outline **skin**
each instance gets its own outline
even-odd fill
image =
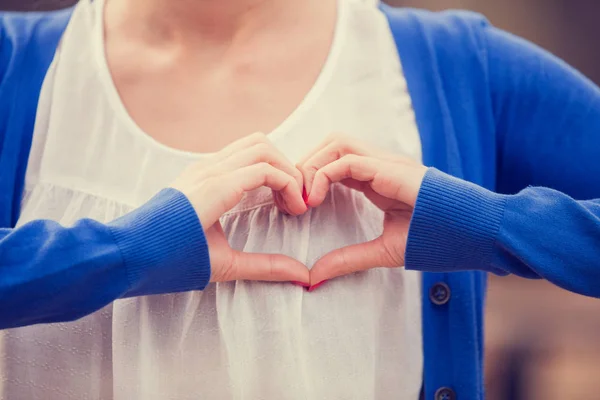
[[[185,194],[195,208],[205,233],[209,249],[211,265],[211,282],[241,280],[290,281],[308,285],[310,281],[309,271],[303,264],[292,258],[281,255],[244,253],[231,249],[219,221],[220,217],[240,202],[245,192],[264,186],[271,188],[278,195],[287,212],[296,215],[306,212],[307,208],[302,198],[301,185],[301,176],[296,168],[260,133],[236,141],[208,159],[193,165],[184,172],[171,186]]]
[[[105,37],[107,61],[116,87],[129,114],[142,129],[158,141],[174,148],[196,152],[215,152],[227,145],[254,132],[270,132],[284,121],[298,106],[314,84],[329,54],[337,15],[336,0],[306,0],[299,2],[284,0],[107,0],[105,11]]]
[[[186,195],[195,209],[207,237],[211,262],[211,281],[251,280],[290,281],[314,288],[327,279],[375,267],[398,267],[403,265],[406,240],[411,214],[426,168],[410,160],[388,154],[340,135],[332,136],[294,167],[262,134],[247,135],[251,132],[273,130],[295,109],[314,84],[327,58],[333,38],[337,12],[335,0],[307,0],[300,2],[284,0],[107,0],[105,11],[105,50],[110,71],[120,97],[132,118],[146,133],[165,145],[181,150],[214,154],[207,160],[189,168],[171,185]],[[322,203],[331,185],[339,182],[361,192],[385,213],[384,234],[373,241],[336,250],[324,256],[310,270],[296,260],[282,255],[240,253],[230,248],[218,218],[238,203],[245,192],[264,186],[272,188],[277,206],[286,214],[299,215]]]
[[[371,147],[367,144],[342,135],[332,135],[299,164],[308,193],[307,206],[318,207],[324,200],[332,184],[341,183],[355,190],[361,191],[371,202],[385,213],[383,234],[371,241],[338,249],[327,254],[317,261],[310,271],[311,290],[329,279],[356,272],[379,267],[399,267],[404,265],[404,257],[410,222],[420,187],[428,168],[410,159],[395,155]]]
[[[428,168],[407,158],[390,154],[343,135],[332,136],[309,154],[294,168],[264,136],[259,134],[235,142],[207,161],[191,166],[172,186],[183,192],[194,205],[205,231],[211,255],[212,281],[223,281],[245,279],[283,281],[287,280],[309,286],[311,291],[327,280],[344,275],[379,267],[395,268],[403,265],[409,226],[421,184]],[[307,211],[308,207],[318,207],[324,200],[332,184],[340,183],[359,191],[385,213],[383,234],[374,240],[334,250],[317,261],[310,271],[298,261],[282,255],[252,254],[233,251],[229,246],[219,222],[219,217],[238,203],[245,192],[266,185],[281,197],[278,206],[288,214],[299,215]],[[301,186],[307,188],[308,196],[303,198]]]

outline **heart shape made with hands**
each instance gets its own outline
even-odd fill
[[[171,186],[183,193],[194,207],[204,232],[209,251],[211,270],[211,283],[240,280],[296,281],[312,290],[327,280],[343,275],[378,267],[399,267],[403,265],[409,226],[418,193],[427,168],[411,159],[381,151],[347,136],[332,135],[295,166],[261,134],[254,134],[234,142],[211,157],[190,166],[177,179]],[[233,250],[229,244],[220,222],[220,217],[241,202],[245,193],[263,187],[271,188],[277,208],[290,215],[299,215],[322,204],[334,182],[360,192],[384,213],[383,234],[374,240],[336,249],[320,258],[310,270],[299,261],[282,254],[252,253]]]
[[[361,192],[377,207],[385,213],[383,231],[382,235],[373,240],[333,250],[318,260],[310,270],[310,280],[309,291],[314,290],[328,280],[344,275],[379,267],[395,268],[403,266],[409,226],[418,193],[427,168],[411,159],[383,152],[346,136],[335,135],[330,137],[296,165],[303,178],[303,199],[307,207],[318,207],[325,199],[332,184],[339,183]],[[275,203],[284,212],[288,211],[282,196],[274,191]]]

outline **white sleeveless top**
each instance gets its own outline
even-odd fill
[[[311,293],[289,283],[240,282],[212,284],[204,291],[121,300],[77,322],[27,327],[0,332],[0,398],[8,400],[160,399],[277,400],[338,399],[418,399],[422,381],[421,292],[419,273],[396,269],[377,269],[336,279]],[[84,217],[108,222],[140,205],[173,180],[185,166],[203,155],[183,152],[162,145],[143,132],[128,115],[111,80],[104,53],[101,1],[82,0],[77,6],[42,89],[26,182],[26,191],[19,225],[34,219],[53,219],[67,226]],[[268,137],[294,163],[332,132],[345,132],[396,153],[420,160],[421,148],[407,87],[387,20],[375,5],[355,0],[340,0],[337,26],[331,52],[316,83],[296,110]],[[284,253],[311,266],[317,259],[335,248],[372,239],[382,232],[382,213],[359,193],[335,184],[323,205],[298,218],[285,217],[274,207],[269,189],[249,193],[244,202],[222,218],[222,224],[233,248],[247,251]]]

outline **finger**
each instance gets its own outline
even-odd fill
[[[326,140],[325,144],[316,149],[310,156],[297,165],[304,177],[304,184],[309,195],[312,189],[314,177],[317,171],[326,165],[343,157],[350,154],[368,156],[379,158],[385,160],[391,160],[394,156],[382,152],[354,139],[347,137],[337,135],[331,137]]]
[[[316,207],[322,203],[330,189],[331,184],[338,182],[351,180],[363,182],[369,182],[371,187],[382,196],[386,196],[390,191],[390,187],[384,187],[382,194],[377,190],[376,186],[390,186],[394,185],[391,173],[395,167],[393,164],[373,158],[369,157],[353,155],[347,155],[325,166],[318,171],[315,176],[312,189],[307,201],[307,204],[312,207]],[[374,181],[377,178],[387,185],[376,185]]]
[[[375,151],[375,149],[371,147],[367,148],[368,145],[353,138],[348,135],[338,133],[334,133],[329,135],[310,152],[299,161],[296,165],[301,165],[305,164],[323,149],[333,147],[341,149],[342,153],[351,153],[359,148],[363,148],[367,151]],[[345,152],[344,149],[348,149]]]
[[[260,143],[267,143],[268,141],[267,135],[263,133],[257,132],[244,137],[227,145],[216,154],[215,155],[216,159],[213,160],[216,162],[225,159],[238,152],[241,150],[248,148]]]
[[[275,146],[268,142],[261,142],[233,153],[228,157],[222,160],[211,168],[215,173],[217,171],[221,173],[225,171],[230,171],[262,162],[266,162],[292,176],[296,181],[299,188],[302,189],[303,182],[303,178],[301,173]]]
[[[268,142],[267,136],[262,133],[253,133],[231,143],[220,150],[219,151],[201,159],[192,164],[189,168],[193,168],[195,170],[205,169],[210,167],[229,157],[233,154],[239,151],[257,144],[259,143]]]
[[[393,267],[400,266],[401,262],[397,261],[386,248],[381,237],[370,241],[337,249],[327,254],[317,261],[310,271],[311,281],[311,286],[317,285],[323,281],[350,274],[357,272],[379,267]]]
[[[305,160],[298,164],[298,168],[302,173],[307,194],[311,194],[314,177],[316,173],[319,169],[351,152],[355,154],[363,155],[363,151],[356,145],[348,139],[342,139],[334,137],[330,137]]]
[[[302,158],[298,161],[297,166],[300,166],[304,164],[322,149],[328,145],[333,141],[339,138],[341,138],[341,135],[337,134],[330,134],[321,142]]]
[[[291,215],[291,213],[286,203],[283,199],[280,193],[276,191],[272,191],[273,195],[273,198],[275,206],[282,212],[287,215]]]
[[[235,251],[232,260],[232,275],[229,280],[283,281],[297,282],[303,284],[308,285],[310,281],[310,274],[308,268],[300,262],[290,257],[282,255],[276,254],[247,253]]]
[[[398,202],[394,199],[387,198],[379,194],[372,189],[369,182],[363,182],[351,179],[344,179],[339,183],[353,190],[363,193],[366,198],[377,207],[382,210],[387,211],[389,207],[393,205]]]
[[[213,176],[202,182],[202,192],[199,196],[202,200],[202,212],[199,212],[200,220],[204,227],[212,226],[222,215],[230,210],[242,200],[244,193],[264,186],[280,193],[290,209],[291,213],[298,215],[306,211],[307,207],[301,197],[301,193],[293,177],[267,163],[260,163],[242,168],[226,174]]]
[[[231,207],[238,203],[241,199],[243,192],[251,191],[263,186],[268,187],[273,190],[278,192],[285,203],[290,214],[297,215],[304,213],[307,209],[306,205],[302,199],[301,189],[297,184],[294,178],[290,175],[265,162],[260,163],[241,168],[230,173],[225,178],[228,186],[233,189],[240,188],[242,193],[237,192],[239,197]]]

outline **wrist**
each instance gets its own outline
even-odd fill
[[[416,164],[411,174],[410,185],[411,189],[410,191],[412,194],[408,204],[414,208],[416,205],[418,197],[426,175],[430,168],[420,164]]]
[[[507,196],[497,194],[472,183],[451,176],[431,167],[425,174],[417,200],[409,228],[405,258],[406,268],[430,272],[450,272],[462,270],[492,270],[490,265],[497,237],[503,217]]]
[[[174,189],[164,189],[146,204],[109,224],[116,242],[120,249],[131,287],[126,296],[160,294],[203,289],[208,283],[210,276],[210,263],[208,247],[202,226],[189,200],[180,192]]]

